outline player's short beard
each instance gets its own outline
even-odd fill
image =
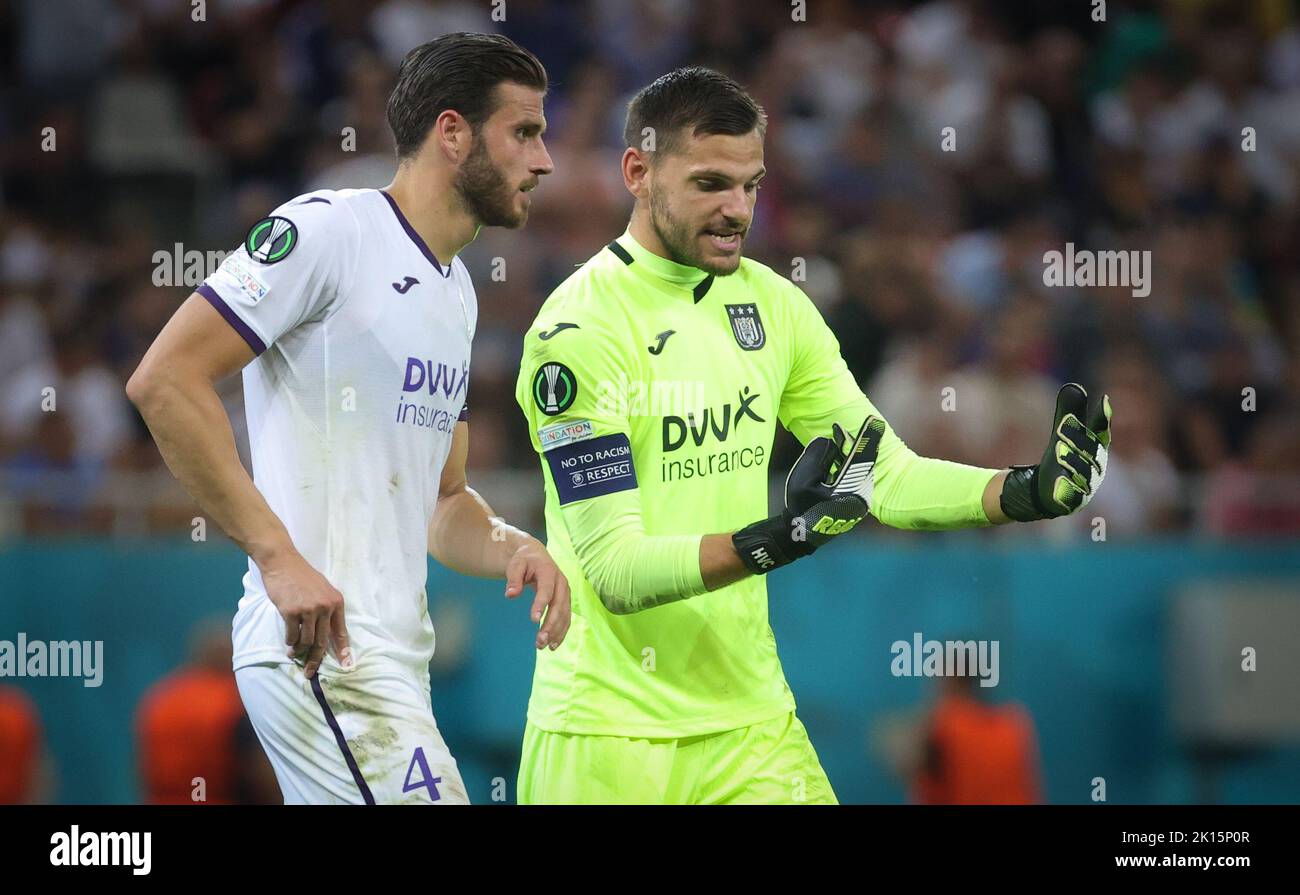
[[[515,189],[510,186],[505,177],[493,162],[481,134],[475,141],[470,153],[456,174],[454,187],[464,206],[481,226],[491,226],[515,229],[523,226],[527,218],[527,209],[518,213],[514,206]]]
[[[739,268],[739,258],[734,266],[720,267],[717,263],[707,260],[698,249],[697,231],[686,222],[674,216],[665,201],[659,201],[659,191],[651,187],[649,195],[650,224],[673,262],[683,265],[696,268],[716,276],[728,276]]]

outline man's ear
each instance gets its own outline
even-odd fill
[[[437,117],[426,142],[426,149],[431,141],[444,158],[453,164],[457,164],[469,154],[472,134],[467,120],[454,110],[445,110]]]
[[[649,153],[643,152],[634,147],[628,147],[625,151],[622,161],[622,169],[626,189],[639,200],[645,198],[648,194],[650,183],[651,173]]]

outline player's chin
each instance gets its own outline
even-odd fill
[[[531,197],[521,192],[509,218],[509,223],[504,225],[509,229],[518,229],[523,227],[527,222],[531,205]]]
[[[707,234],[703,238],[703,250],[700,256],[699,268],[716,276],[725,276],[735,272],[738,268],[742,257],[743,237],[737,235],[734,240],[734,246],[719,245],[717,240]]]
[[[499,227],[506,229],[520,229],[526,225],[528,217],[528,208],[525,204],[521,209],[517,207],[509,211],[502,210],[502,212],[495,215],[489,221],[485,222],[487,226]]]

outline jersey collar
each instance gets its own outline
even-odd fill
[[[697,268],[679,264],[656,254],[643,247],[630,233],[626,231],[608,246],[624,263],[672,286],[688,287],[696,304],[708,293],[715,276]]]
[[[445,278],[450,277],[451,271],[450,265],[444,270],[431,250],[411,225],[391,195],[383,190],[378,190],[387,201],[396,217],[408,236],[440,275]]]

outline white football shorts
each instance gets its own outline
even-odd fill
[[[286,804],[469,804],[467,792],[456,763],[443,740],[432,713],[428,677],[393,665],[365,663],[346,673],[327,674],[323,668],[309,681],[296,663],[261,663],[242,667],[235,672],[243,703],[276,775]]]

